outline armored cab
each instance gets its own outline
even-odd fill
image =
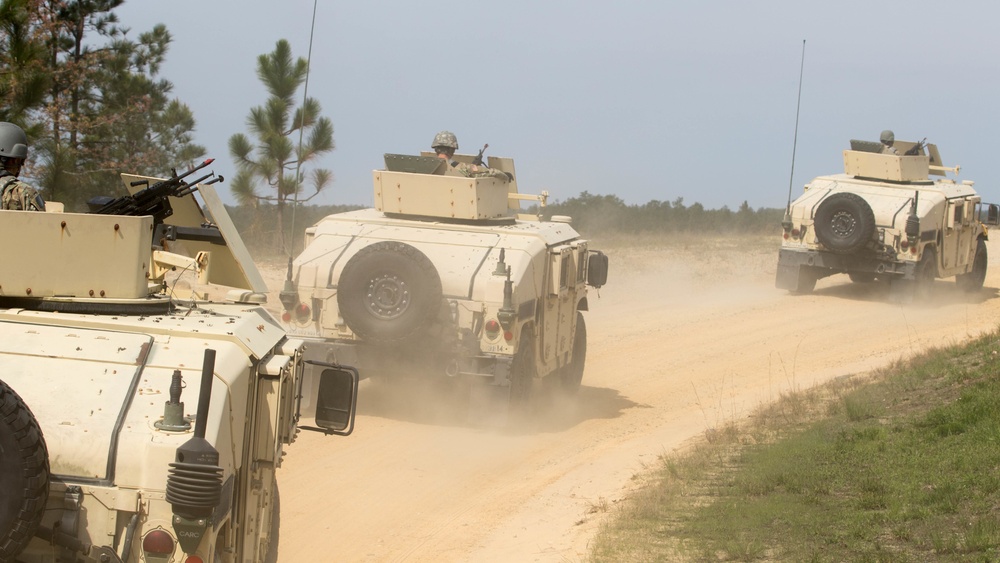
[[[843,151],[844,173],[817,177],[806,186],[804,193],[790,204],[784,225],[775,286],[796,293],[812,292],[818,279],[838,273],[847,273],[854,282],[888,281],[892,296],[907,300],[925,291],[935,278],[953,277],[965,289],[974,293],[982,287],[987,269],[986,224],[997,224],[997,205],[983,205],[971,181],[958,181],[944,177],[947,172],[958,173],[960,167],[943,167],[936,145],[901,141],[894,143],[900,155],[882,154],[882,143],[853,140],[851,149]]]
[[[574,392],[580,385],[585,361],[586,331],[582,312],[589,310],[588,286],[599,288],[607,281],[608,259],[574,230],[568,217],[540,218],[547,196],[519,194],[513,159],[489,157],[489,167],[507,172],[508,178],[449,175],[445,161],[425,153],[419,156],[385,154],[386,169],[373,171],[374,208],[330,215],[306,230],[306,247],[291,265],[288,288],[281,295],[284,327],[290,334],[324,343],[309,349],[325,360],[357,365],[362,375],[388,380],[406,376],[467,378],[503,400],[526,401],[534,380],[549,376],[559,379],[563,388]],[[531,216],[519,213],[521,200],[537,201],[540,213]],[[454,155],[456,160],[472,162],[471,155]]]
[[[187,185],[171,182],[184,197],[162,196],[166,211],[148,216],[0,211],[0,262],[0,359],[0,560],[26,563],[75,561],[273,561],[276,556],[278,495],[275,475],[285,446],[296,437],[300,401],[307,405],[325,431],[347,434],[352,428],[358,375],[351,367],[324,365],[318,394],[301,398],[304,342],[288,335],[263,307],[266,289],[211,185]],[[226,299],[211,302],[176,285],[176,276],[187,269],[206,283],[233,286]],[[127,176],[125,184],[135,190],[150,180]],[[209,214],[205,214],[192,193],[199,189]]]

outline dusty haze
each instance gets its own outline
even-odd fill
[[[653,240],[610,250],[611,270],[607,287],[591,294],[591,311],[586,314],[589,337],[587,366],[579,396],[574,400],[547,399],[535,405],[538,412],[503,429],[470,425],[460,391],[446,386],[388,386],[362,382],[356,431],[349,438],[331,438],[304,431],[288,449],[278,476],[282,502],[279,561],[560,562],[585,560],[592,534],[613,511],[601,510],[625,498],[635,475],[655,463],[659,455],[683,448],[707,429],[747,415],[757,405],[791,389],[805,388],[844,374],[870,369],[931,347],[957,343],[996,327],[1000,275],[991,269],[983,291],[973,300],[957,291],[952,280],[936,281],[934,304],[906,306],[888,303],[884,286],[851,284],[845,275],[821,280],[814,295],[792,296],[773,287],[779,239],[775,237],[743,244],[738,237],[684,240],[664,246]],[[279,289],[284,267],[264,267],[269,284]],[[1000,257],[1000,243],[991,243],[990,252]]]

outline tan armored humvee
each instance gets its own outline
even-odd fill
[[[173,212],[161,224],[152,217],[51,212],[0,211],[0,316],[0,560],[33,563],[64,561],[110,562],[274,561],[276,556],[278,499],[275,471],[281,462],[283,447],[295,438],[304,366],[304,341],[288,337],[276,320],[262,308],[266,289],[211,184],[200,186],[208,217],[191,194],[169,198]],[[303,398],[319,425],[332,432],[351,432],[358,375],[349,368],[326,365],[318,395]],[[205,302],[177,292],[169,274],[187,269],[206,282],[234,286],[226,302]]]
[[[953,276],[964,289],[974,293],[983,286],[987,267],[987,224],[997,224],[997,205],[983,205],[970,180],[960,182],[944,177],[948,171],[958,174],[959,168],[943,167],[936,145],[898,141],[894,144],[901,155],[881,154],[882,143],[854,140],[851,149],[843,151],[845,173],[818,177],[807,185],[803,194],[789,205],[783,229],[776,280],[776,287],[800,293],[812,291],[818,279],[838,273],[847,273],[854,282],[889,281],[893,298],[910,299],[915,291],[923,294],[934,279]],[[903,154],[915,147],[914,155]]]
[[[282,319],[289,334],[321,341],[323,346],[310,345],[311,352],[325,351],[321,358],[357,366],[362,375],[388,379],[411,375],[470,379],[487,396],[504,404],[527,400],[533,381],[546,377],[559,380],[564,389],[575,392],[582,379],[586,347],[586,331],[582,312],[589,309],[587,286],[600,287],[606,282],[608,261],[572,228],[569,217],[543,218],[520,213],[521,200],[535,200],[543,211],[546,196],[519,194],[513,159],[489,157],[488,166],[510,173],[510,181],[489,177],[470,178],[445,174],[446,163],[424,152],[421,156],[385,154],[386,169],[373,171],[374,208],[330,215],[306,230],[306,246],[290,267],[290,283],[280,297],[285,309]],[[472,162],[472,155],[454,155],[456,160]]]

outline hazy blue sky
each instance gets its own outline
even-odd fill
[[[371,170],[382,167],[382,153],[415,153],[427,148],[438,129],[456,132],[463,152],[473,152],[488,142],[488,154],[515,157],[521,192],[547,191],[561,201],[585,192],[616,195],[629,204],[674,200],[735,208],[746,199],[752,207],[784,207],[789,187],[802,40],[806,40],[805,67],[793,184],[796,195],[813,176],[842,171],[842,153],[851,138],[877,139],[881,129],[894,128],[897,139],[936,142],[946,165],[962,164],[960,179],[974,180],[985,200],[1000,201],[1000,171],[995,164],[1000,96],[1000,4],[993,2],[814,2],[521,0],[448,2],[319,2],[308,91],[334,123],[336,150],[322,162],[337,180],[315,203],[371,204]],[[216,160],[215,172],[233,176],[226,142],[233,133],[244,132],[247,111],[267,97],[255,74],[256,56],[272,51],[277,39],[289,39],[296,57],[308,55],[312,0],[131,1],[116,12],[135,35],[163,22],[175,37],[161,74],[175,84],[174,94],[193,109],[198,123],[196,138]]]

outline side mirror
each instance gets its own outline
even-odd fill
[[[592,251],[588,261],[587,274],[587,284],[595,288],[599,288],[606,284],[609,264],[608,257],[602,251]]]
[[[983,222],[988,225],[996,225],[1000,224],[1000,205],[996,204],[987,204],[986,214],[986,218]]]
[[[353,432],[355,419],[357,398],[360,377],[358,370],[352,367],[322,362],[309,362],[323,367],[320,375],[316,411],[316,424],[325,431],[329,433],[346,436]]]

